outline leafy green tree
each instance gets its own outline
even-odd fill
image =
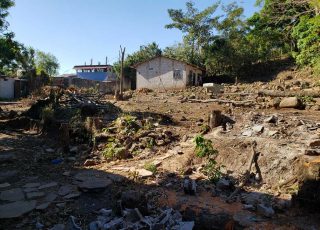
[[[41,51],[36,51],[35,56],[35,64],[37,72],[37,74],[41,74],[39,73],[43,72],[49,75],[50,76],[58,75],[59,63],[56,57],[50,53],[46,53]]]
[[[195,64],[195,53],[200,53],[202,48],[208,44],[212,36],[212,30],[217,22],[218,22],[219,16],[213,17],[214,12],[215,12],[219,5],[219,3],[215,3],[202,11],[200,11],[194,7],[194,3],[191,1],[186,2],[186,13],[181,9],[168,9],[169,16],[173,22],[164,27],[170,29],[175,28],[181,30],[184,35],[184,43],[191,47],[191,52],[190,57],[188,61]]]
[[[2,32],[6,30],[8,26],[8,22],[4,19],[8,16],[8,9],[13,6],[14,6],[14,1],[12,0],[1,0],[0,3],[0,32]]]
[[[315,66],[320,67],[320,15],[311,18],[308,16],[304,16],[300,18],[300,21],[293,29],[292,35],[295,40],[296,38],[298,51],[293,54],[297,62],[300,66],[307,65]]]

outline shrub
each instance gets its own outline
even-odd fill
[[[220,179],[222,174],[221,171],[222,166],[218,166],[216,160],[215,162],[215,158],[218,154],[218,150],[214,149],[212,145],[212,141],[204,138],[202,135],[197,135],[194,140],[196,144],[195,151],[195,153],[197,157],[206,158],[206,163],[202,170],[205,175],[208,176],[209,181],[216,181]]]
[[[156,174],[157,170],[157,166],[155,164],[151,163],[146,163],[144,166],[145,169],[152,172],[154,174]]]

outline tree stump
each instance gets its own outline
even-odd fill
[[[209,124],[208,124],[211,129],[212,129],[221,125],[222,121],[222,117],[221,112],[220,110],[213,110],[209,116]]]
[[[69,124],[67,123],[62,123],[60,127],[60,139],[61,145],[63,148],[64,152],[68,152],[69,150],[70,137],[69,134]]]

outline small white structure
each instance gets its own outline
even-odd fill
[[[208,93],[216,94],[223,93],[224,89],[224,87],[222,85],[213,83],[207,83],[203,84],[203,86],[206,90],[207,94]]]
[[[0,77],[0,98],[9,99],[13,99],[15,95],[14,96],[15,89],[14,91],[15,84],[15,80],[14,78],[4,77]]]
[[[197,86],[201,85],[203,72],[204,70],[197,66],[185,62],[162,56],[156,57],[135,65],[134,68],[136,68],[137,73],[136,76],[136,88],[139,89],[143,88],[156,89],[175,89],[184,88],[188,86]]]

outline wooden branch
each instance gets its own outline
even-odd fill
[[[262,90],[258,92],[258,95],[261,96],[279,97],[283,97],[300,96],[307,96],[316,97],[320,97],[320,91],[284,91],[266,90]]]
[[[250,176],[250,173],[252,165],[254,161],[255,155],[256,157],[257,152],[255,151],[256,143],[254,140],[251,146],[252,150],[252,151],[251,155],[249,159],[249,164],[244,174],[244,178],[243,180],[231,195],[227,198],[227,202],[230,202],[233,198],[233,197],[239,193],[239,192],[247,182]]]
[[[193,99],[189,99],[188,102],[195,103],[193,102],[204,103],[216,102],[221,103],[230,103],[234,105],[244,105],[251,104],[255,102],[254,100],[237,101],[232,100],[216,99],[201,100]]]

